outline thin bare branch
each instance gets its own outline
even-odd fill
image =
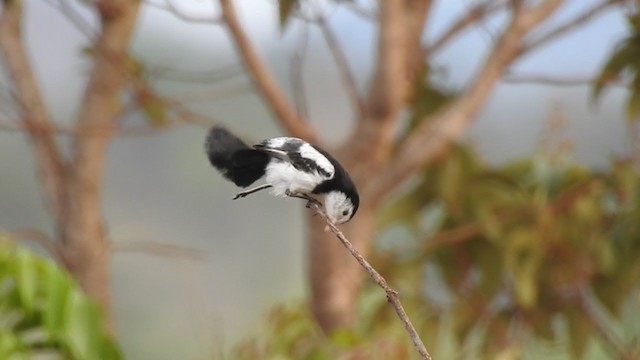
[[[535,6],[521,6],[516,9],[510,23],[507,27],[467,91],[439,113],[435,114],[432,119],[425,119],[421,124],[400,146],[395,156],[395,160],[378,173],[382,174],[366,185],[363,190],[371,194],[371,199],[382,199],[418,169],[437,158],[448,146],[452,141],[460,136],[468,126],[508,67],[521,52],[524,38],[528,32],[549,16],[562,4],[565,0],[546,0]]]
[[[15,132],[33,132],[58,135],[102,137],[135,137],[152,135],[180,124],[187,123],[205,128],[209,128],[216,123],[214,119],[191,110],[185,105],[185,101],[174,98],[168,98],[155,93],[150,89],[152,95],[165,107],[166,117],[160,125],[150,123],[146,125],[135,126],[131,125],[125,126],[115,121],[130,111],[139,110],[140,106],[135,102],[127,106],[121,107],[122,111],[114,117],[114,122],[104,125],[80,123],[65,125],[51,123],[45,124],[28,124],[20,120],[7,123],[0,122],[0,131]],[[197,93],[201,98],[194,96],[192,100],[211,100],[211,95],[222,96],[223,92],[212,93]],[[224,95],[233,95],[243,90],[242,88],[231,88],[231,93],[224,92]],[[245,91],[251,90],[245,87]],[[191,99],[187,95],[187,100]]]
[[[42,231],[36,229],[26,228],[21,228],[7,231],[10,236],[17,239],[27,240],[32,241],[38,244],[43,248],[56,260],[63,265],[67,265],[64,255],[64,253],[59,243],[58,243]]]
[[[228,30],[239,53],[244,62],[247,71],[251,76],[256,86],[275,115],[277,119],[289,134],[314,142],[319,141],[315,132],[308,122],[301,118],[289,101],[270,70],[259,56],[243,29],[238,19],[232,0],[220,0],[223,17]]]
[[[68,19],[70,24],[74,26],[80,33],[84,35],[90,40],[94,40],[96,36],[96,29],[80,14],[69,4],[67,0],[45,0],[45,2],[53,8],[58,11]]]
[[[125,242],[119,241],[110,243],[110,250],[115,253],[138,253],[156,256],[169,258],[184,259],[198,261],[206,261],[208,256],[204,251],[181,245],[143,241],[139,241]]]
[[[210,84],[216,82],[221,82],[233,79],[242,76],[243,74],[240,64],[231,64],[214,70],[204,71],[194,71],[172,68],[164,66],[152,65],[145,65],[146,71],[148,74],[155,78],[166,80],[196,83]]]
[[[640,359],[640,354],[632,349],[626,347],[621,339],[617,337],[611,328],[607,325],[606,321],[597,310],[591,292],[584,287],[578,289],[577,296],[578,307],[591,326],[612,352],[615,357],[622,360],[636,360]]]
[[[363,19],[370,21],[376,20],[378,16],[377,10],[373,8],[366,8],[360,5],[353,1],[344,1],[340,3],[348,8],[352,12]]]
[[[524,46],[523,51],[527,52],[548,43],[584,24],[596,17],[601,15],[609,8],[622,3],[627,0],[605,0],[598,3],[581,13],[545,33],[530,41]]]
[[[308,47],[309,33],[309,28],[306,24],[300,34],[298,43],[292,57],[291,72],[291,85],[293,90],[295,106],[299,114],[305,118],[309,117],[306,93],[304,83],[303,68]]]
[[[358,92],[357,86],[354,75],[350,69],[347,59],[340,45],[338,40],[327,22],[326,18],[322,15],[319,15],[315,22],[320,29],[326,42],[328,47],[331,52],[339,72],[345,92],[347,93],[357,118],[361,118],[365,116],[365,106],[363,100]]]
[[[504,5],[498,2],[488,1],[476,5],[458,19],[452,22],[446,30],[445,30],[429,44],[423,47],[422,53],[423,57],[427,56],[431,56],[439,51],[453,39],[474,24],[476,24],[492,13],[504,6]]]
[[[150,1],[146,1],[145,4],[152,7],[163,10],[186,22],[192,23],[213,24],[221,24],[222,20],[220,17],[212,15],[208,16],[196,15],[186,13],[183,9],[179,8],[172,0],[164,0],[163,4]]]
[[[52,211],[57,214],[64,211],[64,193],[63,188],[66,175],[66,164],[52,134],[38,131],[40,128],[52,126],[52,122],[39,88],[23,43],[22,32],[22,0],[16,0],[5,3],[0,21],[0,47],[9,76],[13,84],[14,93],[19,104],[19,110],[22,115],[21,119],[24,126],[29,128],[27,135],[33,147],[38,170],[41,176],[47,199]]]
[[[598,80],[593,78],[593,76],[572,76],[549,74],[511,74],[506,76],[502,80],[503,82],[511,84],[523,84],[527,85],[532,84],[552,86],[566,87],[592,85]]]
[[[601,79],[597,77],[581,75],[547,74],[538,74],[530,73],[528,74],[510,74],[505,76],[502,80],[503,82],[511,84],[522,84],[529,85],[533,84],[538,85],[560,87],[587,86],[592,86],[599,83],[605,83],[610,86],[627,87],[630,85],[623,81],[617,81],[613,82],[607,79]]]
[[[222,99],[234,97],[245,94],[251,94],[254,92],[255,88],[249,84],[239,84],[215,89],[197,91],[190,93],[184,93],[176,95],[173,98],[183,103],[190,103],[204,101],[210,102],[222,100]]]
[[[344,235],[322,210],[318,204],[309,202],[307,206],[313,210],[327,223],[327,227],[331,230],[345,247],[371,277],[372,280],[382,288],[387,295],[387,299],[402,322],[413,344],[423,360],[431,360],[431,356],[424,345],[410,319],[402,306],[398,292],[390,287],[384,277],[377,272]]]
[[[326,222],[327,226],[336,236],[344,246],[358,262],[370,276],[373,281],[385,291],[387,299],[397,314],[403,324],[415,347],[422,359],[431,360],[431,357],[410,319],[406,313],[400,301],[398,292],[390,287],[387,282],[368,262],[351,243],[342,232],[328,217],[316,203],[309,202],[307,206],[313,210]]]

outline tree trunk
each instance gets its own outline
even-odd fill
[[[102,0],[96,4],[100,14],[102,30],[95,45],[96,51],[94,67],[78,117],[78,125],[82,131],[75,137],[74,148],[74,156],[70,171],[70,177],[67,183],[67,203],[68,215],[64,224],[60,224],[64,249],[64,257],[68,267],[85,291],[99,301],[106,316],[107,321],[111,320],[110,313],[110,252],[103,222],[102,208],[102,182],[107,149],[121,109],[120,98],[123,87],[130,80],[128,46],[137,18],[140,0]]]
[[[325,223],[320,219],[309,215],[309,239],[311,288],[312,292],[312,309],[315,317],[322,329],[328,333],[343,328],[349,328],[353,326],[357,312],[356,303],[363,278],[366,274],[358,263],[335,237],[333,233],[324,231]],[[369,245],[375,229],[374,217],[375,213],[371,207],[367,206],[365,201],[361,201],[361,207],[352,221],[342,226],[341,229],[360,253],[366,258],[369,252]]]

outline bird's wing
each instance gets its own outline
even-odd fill
[[[329,159],[320,152],[312,145],[298,138],[286,137],[279,137],[268,139],[259,144],[253,146],[255,149],[267,152],[273,157],[290,163],[298,170],[310,173],[316,173],[327,179],[331,179],[334,175],[336,169]]]

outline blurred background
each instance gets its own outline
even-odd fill
[[[635,34],[629,20],[635,14],[634,2],[617,2],[563,35],[516,61],[505,73],[469,126],[448,151],[378,207],[376,236],[370,258],[406,297],[409,316],[415,315],[432,356],[439,359],[470,358],[548,358],[631,359],[637,346],[638,267],[627,267],[619,313],[614,312],[597,296],[593,307],[618,348],[613,350],[596,328],[585,324],[587,335],[576,335],[566,308],[544,289],[561,287],[541,273],[555,265],[590,264],[588,284],[600,275],[594,255],[606,251],[590,246],[592,237],[611,242],[623,231],[628,254],[638,249],[637,202],[636,124],[629,98],[635,84],[623,70],[594,101],[594,83],[621,42]],[[365,344],[379,350],[378,358],[410,358],[414,351],[378,290],[365,280],[361,301],[363,312],[358,332],[324,339],[305,309],[309,294],[306,220],[302,203],[260,193],[238,201],[230,200],[238,190],[210,167],[203,150],[207,122],[168,124],[144,111],[133,111],[120,120],[127,124],[151,124],[147,133],[113,137],[105,166],[102,208],[109,240],[114,243],[111,264],[115,333],[126,359],[161,359],[275,358],[377,358],[362,352],[343,357],[335,355]],[[165,1],[142,2],[129,50],[157,92],[213,123],[223,124],[250,142],[285,133],[249,79],[225,26],[207,21],[221,12],[216,1]],[[340,43],[359,92],[367,93],[377,61],[378,3],[370,1],[270,1],[242,0],[233,2],[243,29],[290,99],[297,98],[292,85],[292,67],[305,41],[304,83],[307,117],[323,143],[343,147],[357,123],[333,56],[319,28],[304,19],[322,13]],[[80,1],[24,0],[23,38],[52,120],[61,125],[73,125],[94,61],[92,38],[100,26],[93,5]],[[31,146],[20,131],[4,129],[0,134],[0,224],[5,230],[35,228],[54,235],[55,223],[44,205]],[[472,82],[510,17],[507,3],[501,9],[469,26],[429,58],[429,88],[443,98],[456,98]],[[463,329],[455,309],[457,297],[473,299],[475,286],[497,286],[485,308],[510,310],[481,313],[488,317],[514,317],[494,324],[509,328]],[[531,213],[506,221],[501,214],[529,202],[535,206],[591,181],[581,206],[543,220]],[[433,1],[424,38],[426,43],[482,1]],[[567,1],[532,33],[540,35],[596,5],[599,1]],[[432,238],[465,225],[482,226],[468,241],[455,239],[436,249],[421,250]],[[537,245],[556,235],[572,245],[554,247],[551,253],[569,252],[585,258],[548,257],[549,252],[527,253],[530,236]],[[2,78],[2,123],[20,111],[12,103],[11,82],[6,72]],[[618,251],[607,247],[609,267],[605,277],[617,273]],[[414,107],[403,108],[398,128],[407,128]],[[72,153],[69,136],[62,134],[56,138],[64,153]],[[531,320],[549,317],[546,337]],[[629,188],[628,204],[617,198],[622,182]],[[510,289],[525,312],[507,306]],[[521,242],[521,250],[502,248],[502,241]],[[483,338],[503,337],[504,343],[485,345]],[[154,245],[136,247],[136,243],[172,245],[156,253]],[[381,344],[381,339],[387,336],[400,345]],[[464,280],[452,273],[468,268]],[[486,262],[505,264],[489,271]],[[47,254],[41,247],[27,242],[36,252]],[[479,323],[482,315],[466,309]],[[294,4],[289,15],[282,2]],[[524,271],[518,264],[535,262]],[[535,272],[534,281],[521,273]],[[524,282],[535,284],[513,291]],[[498,284],[483,284],[489,276]],[[542,2],[521,2],[533,7]],[[480,237],[492,246],[486,250]]]

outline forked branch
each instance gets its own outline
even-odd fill
[[[256,51],[242,27],[237,16],[232,0],[220,0],[223,19],[230,34],[236,48],[245,65],[247,71],[250,75],[257,88],[279,121],[289,134],[317,143],[317,137],[311,126],[296,111],[289,101],[270,70],[267,67]]]
[[[398,292],[390,287],[382,276],[370,265],[345,236],[342,232],[328,217],[317,204],[310,202],[307,206],[315,211],[326,223],[329,228],[370,276],[385,292],[388,300],[402,322],[414,345],[423,360],[430,360],[432,359],[411,321],[407,315],[400,301]]]

